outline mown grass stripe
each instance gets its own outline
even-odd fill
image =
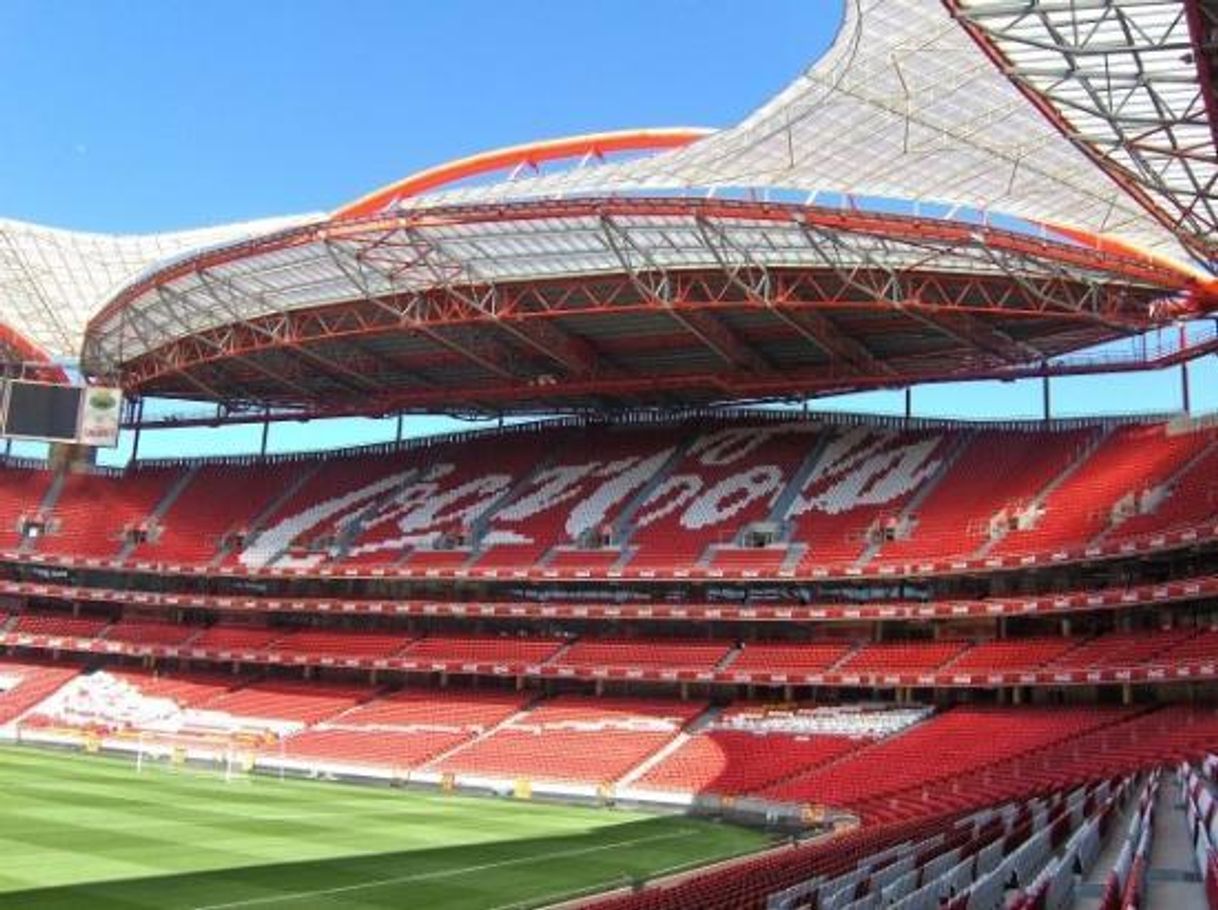
[[[557,893],[573,893],[678,866],[710,861],[761,847],[765,840],[755,832],[682,818],[518,801],[269,778],[228,785],[218,773],[172,773],[161,767],[136,775],[131,763],[110,758],[0,747],[0,853],[8,859],[0,873],[0,909],[41,910],[189,910],[196,907],[268,905],[268,910],[374,910],[405,905],[450,910],[530,905]]]

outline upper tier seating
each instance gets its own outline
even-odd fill
[[[1169,433],[1162,424],[1117,427],[1078,468],[1048,495],[1044,503],[1044,513],[1031,529],[1013,531],[997,543],[992,553],[1049,552],[1061,547],[1086,545],[1112,525],[1114,507],[1124,498],[1162,484],[1208,445],[1213,436],[1206,433]]]
[[[989,538],[990,522],[1004,510],[1011,511],[1030,502],[1055,477],[1067,468],[1097,434],[1093,429],[1056,432],[986,430],[977,433],[916,511],[909,536],[884,543],[875,558],[876,562],[900,562],[931,558],[940,559],[973,555]]]
[[[313,467],[313,461],[284,461],[261,464],[204,464],[194,474],[185,488],[160,519],[161,536],[154,542],[143,543],[135,548],[131,558],[154,560],[158,562],[203,565],[210,563],[219,553],[227,535],[250,531],[255,520],[296,477]]]
[[[733,544],[742,527],[768,518],[777,499],[815,444],[821,427],[811,423],[796,422],[758,426],[731,426],[709,430],[696,437],[672,472],[652,488],[633,517],[630,545],[638,549],[627,564],[628,574],[645,570],[683,568],[696,564],[711,544]]]
[[[1194,526],[1214,519],[1218,514],[1218,485],[1213,481],[1218,475],[1218,437],[1211,433],[1209,448],[1193,461],[1174,481],[1161,501],[1149,511],[1129,517],[1110,532],[1109,539],[1121,539],[1134,538],[1158,531]]]
[[[480,557],[474,565],[479,569],[529,569],[554,545],[575,545],[587,534],[597,537],[610,528],[632,496],[642,489],[665,463],[677,446],[677,433],[650,427],[627,426],[619,428],[594,428],[572,432],[569,444],[562,446],[553,461],[534,474],[515,494],[490,517]],[[586,565],[576,550],[559,561],[562,566],[577,567]],[[613,562],[621,552],[613,551]]]
[[[460,568],[471,558],[470,535],[478,521],[522,480],[535,472],[548,454],[549,441],[540,433],[517,434],[507,441],[485,439],[463,444],[445,444],[415,455],[420,471],[390,495],[383,497],[372,513],[364,517],[361,530],[350,543],[349,556],[363,563],[380,562],[389,564],[400,563],[413,569]],[[457,550],[438,548],[446,539],[462,541]]]
[[[872,544],[867,535],[878,521],[898,516],[923,484],[934,481],[955,440],[950,434],[915,431],[907,433],[863,427],[839,431],[827,442],[814,468],[785,514],[793,528],[792,537],[808,545],[801,566],[847,566],[858,561]]]
[[[125,547],[124,532],[145,524],[161,501],[184,473],[183,468],[142,468],[118,475],[69,474],[51,513],[52,519],[59,524],[57,529],[39,539],[36,550],[41,553],[80,557],[117,558]]]
[[[1063,429],[897,429],[804,421],[742,421],[515,430],[395,452],[277,462],[141,468],[123,475],[69,474],[48,519],[59,528],[30,545],[37,554],[109,558],[237,568],[391,567],[441,574],[467,569],[472,574],[548,569],[563,573],[605,573],[618,567],[626,577],[707,570],[767,574],[907,565],[912,562],[1060,551],[1196,525],[1218,517],[1218,494],[1210,481],[1218,462],[1218,431],[1161,423]],[[19,516],[37,510],[52,475],[20,469],[0,470],[0,507],[8,507],[13,523],[0,536],[15,547]],[[124,531],[148,528],[148,540],[136,544]]]
[[[19,525],[22,517],[34,517],[37,513],[54,475],[48,471],[6,467],[0,470],[0,550],[15,550],[22,542]]]
[[[419,452],[338,457],[300,465],[307,479],[263,518],[259,531],[241,550],[230,554],[225,562],[257,569],[269,564],[305,567],[319,564],[327,559],[327,551],[288,553],[295,547],[307,547],[308,543],[334,538],[342,527],[379,501],[391,495],[418,474],[424,456]]]

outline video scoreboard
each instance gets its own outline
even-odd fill
[[[5,381],[0,389],[0,435],[13,439],[80,444],[99,447],[117,446],[122,402],[121,390],[112,387],[63,385],[17,380]]]

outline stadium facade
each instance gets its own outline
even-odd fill
[[[799,413],[742,406],[926,382],[1082,374],[1183,364],[1218,347],[1212,332],[1181,330],[1176,348],[1117,360],[1090,355],[1098,345],[1213,317],[1218,136],[1213,80],[1216,10],[1204,0],[1080,2],[848,0],[837,40],[806,73],[734,128],[638,130],[550,140],[475,156],[408,177],[332,212],[153,237],[107,237],[0,222],[0,282],[10,374],[47,378],[64,362],[130,396],[214,403],[213,421],[441,411],[546,418],[504,428],[319,455],[140,462],[122,471],[11,460],[1,475],[0,732],[28,741],[185,756],[238,750],[253,768],[604,802],[628,802],[837,831],[837,837],[603,902],[604,907],[998,907],[1017,881],[1019,906],[1066,906],[1106,839],[1129,840],[1105,881],[1106,906],[1141,906],[1162,767],[1178,769],[1202,875],[1218,868],[1209,833],[1218,669],[1218,422],[1190,415],[981,424]]]

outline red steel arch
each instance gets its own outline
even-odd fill
[[[461,180],[523,165],[533,167],[545,162],[590,155],[600,157],[607,154],[634,151],[656,151],[682,147],[713,133],[709,128],[676,128],[628,130],[593,133],[539,141],[491,150],[448,162],[417,172],[368,194],[333,212],[332,221],[344,221],[381,213],[395,201],[412,197]]]

